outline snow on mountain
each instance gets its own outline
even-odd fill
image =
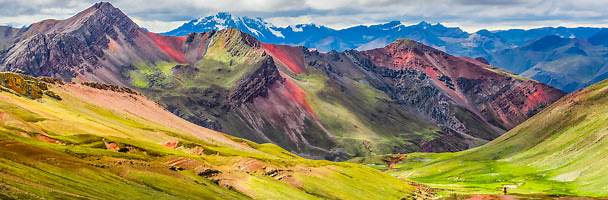
[[[242,16],[238,16],[225,12],[221,12],[214,15],[192,20],[171,31],[164,33],[164,35],[169,35],[176,36],[185,35],[194,32],[205,32],[213,30],[219,30],[231,28],[238,29],[264,41],[273,40],[286,37],[279,31],[277,31],[275,26],[270,23],[265,21],[260,18],[253,18]]]
[[[588,38],[602,29],[596,28],[582,28],[548,27],[526,30],[517,29],[494,31],[481,30],[474,33],[468,33],[457,27],[447,27],[439,23],[431,23],[423,21],[412,25],[405,25],[400,21],[396,21],[366,26],[362,25],[341,29],[334,29],[314,24],[300,24],[283,27],[277,27],[258,17],[237,16],[226,12],[220,12],[215,15],[193,20],[171,31],[163,34],[174,36],[186,35],[193,32],[202,32],[232,28],[237,29],[252,35],[263,42],[278,44],[298,45],[316,49],[322,52],[335,51],[343,51],[352,49],[365,50],[381,47],[398,39],[411,39],[446,51],[451,54],[472,57],[483,57],[490,61],[494,60],[491,55],[495,52],[524,45],[539,38],[549,35],[556,35],[573,38]]]

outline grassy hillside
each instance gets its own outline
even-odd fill
[[[7,74],[1,74],[2,89],[0,100],[0,199],[165,199],[317,199],[399,199],[412,193],[413,187],[402,181],[370,168],[356,164],[309,160],[298,157],[272,144],[258,144],[199,127],[173,115],[146,98],[123,88],[113,87],[107,85],[51,84],[13,74],[6,80]],[[44,95],[31,96],[29,91],[43,91]]]
[[[538,193],[564,195],[608,196],[608,168],[604,167],[608,164],[608,149],[608,81],[604,81],[563,98],[539,114],[495,140],[481,147],[458,153],[432,154],[413,154],[392,173],[397,176],[411,179],[444,189],[443,193],[499,193],[504,185],[512,185],[510,191],[516,193]]]
[[[291,76],[296,84],[303,88],[306,99],[310,104],[314,113],[318,118],[323,127],[331,133],[333,138],[336,138],[338,147],[355,156],[361,156],[386,153],[395,151],[404,152],[411,152],[420,150],[420,145],[439,136],[439,129],[421,119],[421,117],[408,112],[391,100],[386,94],[363,81],[358,81],[348,78],[342,78],[342,80],[333,80],[320,70],[310,67],[306,73]]]

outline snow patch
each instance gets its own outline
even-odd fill
[[[390,27],[383,28],[382,30],[392,30],[396,28],[398,28],[400,31],[403,25],[400,23],[396,23],[394,26]]]
[[[213,16],[215,17],[211,20],[213,21],[217,23],[218,24],[222,24],[223,26],[226,22],[226,19],[220,18],[217,17],[217,16]]]
[[[246,28],[248,29],[246,30],[250,30],[249,31],[257,36],[262,36],[262,35],[258,30],[251,28],[245,23],[240,23]]]
[[[222,24],[216,24],[215,27],[217,30],[222,30],[227,28],[228,27]]]
[[[303,32],[303,29],[301,25],[290,25],[289,28],[292,28],[290,29],[294,32]]]
[[[268,28],[269,31],[274,35],[278,37],[285,38],[285,37],[281,32],[276,30],[273,28]]]

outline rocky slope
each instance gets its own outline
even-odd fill
[[[537,82],[520,78],[492,68],[488,65],[473,59],[456,57],[416,42],[409,40],[400,40],[383,48],[360,52],[350,51],[340,54],[316,54],[310,63],[316,63],[312,66],[324,67],[331,74],[367,80],[374,87],[388,95],[390,99],[403,106],[435,121],[443,129],[443,134],[432,141],[423,145],[423,150],[430,151],[460,150],[474,146],[497,137],[505,130],[509,130],[563,95],[560,91],[546,86]],[[320,66],[320,60],[325,62]]]
[[[17,71],[38,76],[54,76],[66,79],[94,70],[100,66],[101,58],[108,47],[109,39],[131,38],[139,28],[127,16],[107,3],[99,3],[66,20],[47,20],[33,24],[20,33],[18,41],[10,48],[2,58],[3,70]]]
[[[429,151],[453,151],[465,149],[485,143],[518,124],[561,96],[561,92],[533,81],[519,78],[495,69],[475,59],[455,57],[416,42],[400,40],[383,48],[360,52],[356,51],[322,53],[305,48],[267,44],[260,42],[253,36],[234,29],[196,33],[178,37],[164,36],[142,30],[119,10],[108,3],[99,3],[67,20],[48,20],[29,26],[2,58],[3,70],[26,72],[33,75],[44,75],[83,82],[100,82],[130,87],[157,101],[173,113],[196,124],[262,143],[269,142],[277,144],[293,152],[310,157],[342,160],[350,157],[394,152]]]
[[[5,199],[225,199],[394,199],[407,198],[413,193],[414,187],[398,179],[362,165],[303,159],[273,144],[259,144],[194,125],[176,116],[144,97],[117,86],[94,84],[61,83],[52,79],[40,79],[12,73],[0,73],[0,80],[11,83],[6,86],[11,92],[0,91],[0,166],[2,173],[0,198]],[[34,88],[53,92],[63,100],[44,95],[27,96],[17,91],[28,91]]]

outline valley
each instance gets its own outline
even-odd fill
[[[424,22],[406,26],[400,21],[335,29],[311,23],[277,27],[262,19],[239,16],[226,12],[192,20],[166,33],[150,32],[143,24],[141,12],[128,15],[110,2],[98,2],[63,19],[45,19],[20,28],[0,26],[0,199],[417,199],[600,199],[608,197],[608,138],[608,97],[606,29],[586,27],[574,28],[554,27],[467,32],[459,28]]]
[[[354,157],[378,154],[421,151],[430,152],[459,151],[478,146],[491,140],[520,123],[565,94],[560,91],[532,80],[514,76],[472,58],[453,56],[412,40],[399,40],[385,47],[366,51],[352,51],[323,53],[303,47],[278,45],[260,42],[253,36],[236,29],[230,29],[178,36],[165,36],[143,30],[120,10],[109,3],[98,3],[66,20],[46,20],[21,30],[2,58],[3,70],[23,73],[28,75],[57,77],[65,81],[96,82],[133,88],[161,104],[165,108],[180,117],[202,126],[261,143],[273,143],[299,155],[314,159],[345,160]]]
[[[422,183],[427,183],[432,187],[440,188],[445,196],[454,193],[478,193],[499,194],[504,185],[512,187],[508,190],[516,194],[543,194],[575,196],[605,197],[607,194],[604,159],[606,141],[604,137],[606,133],[606,114],[608,91],[608,82],[604,81],[600,83],[565,97],[524,123],[484,146],[457,153],[427,154],[409,154],[407,160],[388,172],[398,177],[403,177]]]

